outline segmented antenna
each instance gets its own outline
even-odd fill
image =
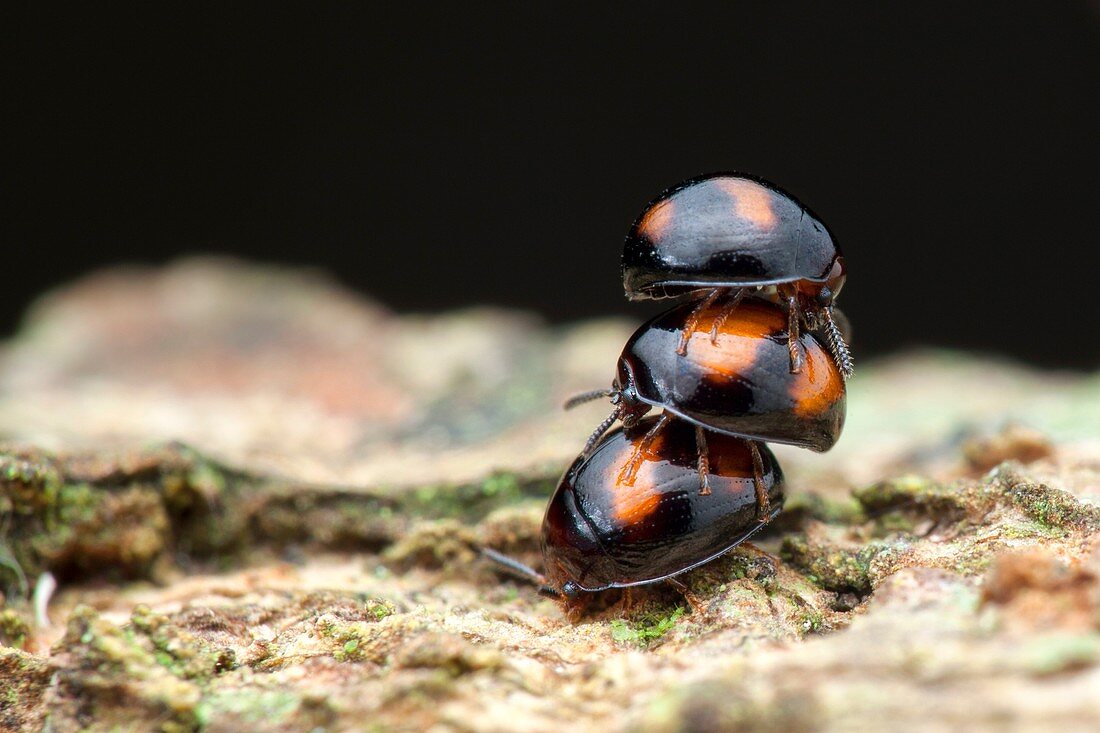
[[[581,454],[586,457],[597,442],[614,422],[618,419],[618,409],[616,409],[595,429],[586,442]]]
[[[831,308],[825,308],[824,313],[825,320],[824,327],[824,333],[830,350],[843,378],[846,382],[853,374],[854,366],[850,352],[843,336],[833,319]]]
[[[580,393],[569,398],[564,404],[564,409],[568,410],[579,405],[601,398],[611,397],[615,392],[615,390],[609,389],[600,389],[598,390],[593,390]]]
[[[515,559],[489,548],[481,548],[481,554],[485,557],[517,574],[526,578],[539,585],[546,585],[546,578],[529,566]]]

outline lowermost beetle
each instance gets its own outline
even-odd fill
[[[708,435],[714,450],[708,470],[712,496],[702,497],[698,484],[694,428],[687,422],[650,417],[629,428],[620,428],[606,435],[589,455],[579,457],[565,473],[547,507],[542,526],[543,575],[489,550],[488,556],[537,580],[546,593],[568,601],[583,593],[666,581],[722,555],[749,538],[779,512],[783,503],[783,476],[775,458],[765,446],[759,450],[759,464],[747,442],[721,434]],[[767,516],[759,516],[760,493],[767,498]]]

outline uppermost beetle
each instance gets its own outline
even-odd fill
[[[791,373],[799,372],[804,361],[797,341],[800,323],[811,330],[822,329],[838,367],[846,380],[852,373],[852,361],[845,341],[833,318],[833,303],[845,281],[845,266],[839,247],[822,221],[799,201],[775,185],[758,178],[738,173],[717,173],[694,177],[666,190],[648,204],[631,227],[625,242],[622,260],[624,291],[630,300],[700,295],[699,308],[705,310],[730,288],[738,291],[728,307],[732,310],[746,291],[768,289],[788,310]]]

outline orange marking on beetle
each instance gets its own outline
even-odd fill
[[[639,524],[656,511],[661,502],[662,495],[648,487],[633,487],[629,490],[625,490],[621,489],[615,491],[612,501],[612,514],[616,522],[623,526],[631,526]]]
[[[624,466],[619,469],[618,476],[612,489],[612,515],[617,523],[626,526],[637,524],[657,510],[661,502],[661,494],[653,488],[652,482],[648,480],[648,471],[642,471],[642,463],[660,459],[657,450],[649,450],[641,446],[635,446]],[[652,440],[656,445],[658,440]]]
[[[622,457],[626,459],[619,471],[611,491],[612,515],[616,521],[624,525],[636,524],[655,512],[660,503],[662,496],[646,478],[647,471],[643,471],[645,464],[661,461],[664,439],[663,435],[657,434],[646,444],[641,440],[633,444],[625,451]]]
[[[665,438],[660,433],[652,436],[651,440],[646,441],[644,437],[632,445],[629,459],[624,464],[618,473],[616,480],[617,485],[633,486],[640,468],[645,461],[661,460],[660,450]]]
[[[751,181],[735,179],[721,179],[715,182],[723,191],[733,199],[736,214],[750,222],[759,229],[772,229],[778,222],[778,218],[773,208],[773,194],[765,188]]]
[[[715,331],[717,339],[711,340],[712,327],[723,311],[720,302],[701,313],[696,323],[697,330],[689,337],[685,353],[687,358],[703,367],[707,371],[727,377],[735,377],[748,371],[756,361],[762,349],[767,347],[766,339],[785,327],[783,315],[776,309],[755,303],[741,302],[734,318],[729,318],[719,323]]]
[[[674,216],[675,210],[675,203],[669,199],[657,204],[645,213],[639,227],[640,232],[652,240],[659,240],[668,228]]]
[[[800,340],[805,346],[805,368],[791,383],[790,393],[793,403],[793,411],[800,417],[815,418],[828,411],[843,395],[844,390],[843,379],[831,358],[820,345],[808,338]]]

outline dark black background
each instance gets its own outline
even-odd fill
[[[0,290],[0,330],[11,332],[32,296],[92,268],[120,261],[162,262],[189,252],[228,252],[252,258],[320,266],[398,309],[424,311],[480,303],[520,306],[560,321],[616,312],[643,318],[648,309],[623,300],[617,264],[622,235],[643,204],[665,186],[702,171],[738,168],[770,178],[798,195],[827,221],[844,246],[851,274],[841,302],[855,323],[857,358],[911,344],[963,346],[1057,366],[1094,366],[1100,350],[1094,337],[1098,279],[1100,12],[1086,1],[1024,3],[684,3],[455,5],[448,13],[406,5],[385,11],[356,5],[190,5],[178,15],[145,9],[9,15],[2,19],[5,63],[4,285]]]

